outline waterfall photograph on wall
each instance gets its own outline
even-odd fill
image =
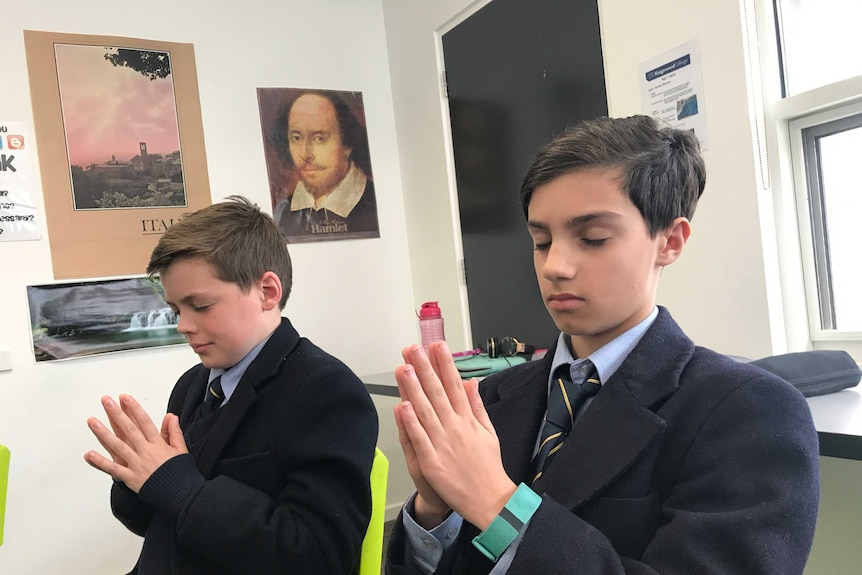
[[[162,346],[184,344],[186,339],[177,331],[178,315],[164,303],[162,286],[158,279],[134,278],[27,286],[27,292],[34,354],[37,362],[77,358],[99,354]]]

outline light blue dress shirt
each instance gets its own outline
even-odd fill
[[[449,565],[454,557],[454,544],[458,537],[464,520],[453,511],[441,524],[428,532],[417,524],[413,518],[415,493],[404,506],[403,518],[405,529],[407,547],[405,557],[409,565],[428,575],[433,575],[439,568],[441,573],[447,573]],[[548,385],[549,390],[552,383],[552,375],[558,366],[569,363],[572,371],[588,367],[583,364],[588,360],[595,366],[601,382],[605,382],[609,380],[634,348],[657,317],[659,308],[654,307],[651,313],[638,324],[606,344],[586,358],[577,359],[572,356],[567,341],[568,336],[560,332],[552,361]],[[508,570],[513,560],[524,533],[529,525],[529,520],[521,530],[517,537],[500,557],[489,575],[504,575]],[[591,396],[576,414],[576,421],[592,401]],[[540,437],[537,437],[533,455],[538,451]]]
[[[270,338],[272,334],[266,338],[251,350],[240,362],[227,369],[214,368],[210,370],[208,384],[221,375],[221,383],[224,399],[220,407],[227,403],[239,384],[239,382],[250,364],[258,355]],[[206,395],[207,391],[206,389],[203,394]]]

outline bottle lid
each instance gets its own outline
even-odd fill
[[[426,302],[422,304],[419,315],[420,319],[428,319],[437,318],[441,317],[441,311],[436,300],[432,302]]]

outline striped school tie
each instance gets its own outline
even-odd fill
[[[554,455],[562,446],[572,429],[575,416],[586,400],[596,394],[601,388],[601,383],[594,365],[587,359],[572,377],[570,364],[561,365],[555,371],[549,395],[545,420],[542,428],[539,449],[533,460],[534,476],[531,483],[540,478]]]
[[[200,415],[204,416],[212,413],[218,409],[222,405],[224,398],[224,393],[221,384],[221,376],[218,376],[211,381],[208,386],[204,402],[200,409]]]

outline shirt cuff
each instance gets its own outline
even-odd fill
[[[404,505],[402,516],[405,531],[407,548],[405,554],[408,563],[427,575],[432,575],[438,567],[445,553],[454,548],[464,520],[454,510],[441,524],[429,531],[417,524],[414,518],[414,504],[416,493],[414,493]]]

